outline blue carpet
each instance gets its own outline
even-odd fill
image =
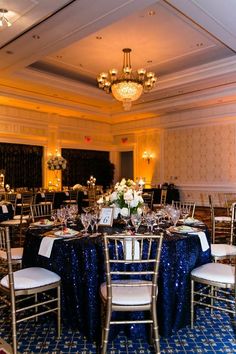
[[[161,338],[161,353],[167,353],[236,353],[236,319],[232,320],[229,316],[218,311],[215,311],[212,317],[208,309],[197,309],[197,316],[194,329],[192,331],[189,326],[178,331],[178,333],[168,338]],[[62,335],[60,339],[56,339],[55,323],[52,317],[45,319],[40,319],[37,324],[33,321],[22,323],[18,326],[18,347],[19,353],[29,354],[40,353],[48,353],[53,354],[66,353],[89,354],[96,353],[96,344],[88,342],[81,334],[63,327],[62,331]],[[154,353],[153,348],[145,342],[141,340],[131,340],[120,333],[113,342],[109,342],[108,354],[143,354]],[[6,311],[0,310],[0,337],[10,343],[10,323]]]

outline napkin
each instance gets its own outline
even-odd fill
[[[53,245],[54,241],[60,238],[50,237],[44,236],[46,237],[43,237],[41,242],[38,254],[45,257],[50,258]]]
[[[199,238],[202,250],[204,252],[209,249],[209,246],[207,238],[205,233],[201,231],[199,232],[192,232],[192,234],[196,234]]]
[[[133,241],[129,239],[130,240],[126,240],[123,245],[124,249],[125,259],[128,260],[132,260],[132,243]],[[136,240],[134,240],[134,260],[136,260],[140,259],[140,245],[138,241]]]
[[[2,212],[4,213],[8,213],[8,209],[6,205],[2,205]]]

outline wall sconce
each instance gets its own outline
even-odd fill
[[[148,165],[149,164],[151,160],[153,157],[154,156],[150,153],[146,151],[145,151],[142,156],[143,159],[147,161]]]

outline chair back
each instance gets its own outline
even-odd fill
[[[167,195],[167,189],[161,189],[161,191],[160,202],[161,206],[165,206],[166,205]]]
[[[15,296],[14,283],[13,270],[11,254],[11,246],[10,241],[9,228],[7,227],[2,228],[1,226],[0,231],[0,247],[1,251],[5,252],[7,256],[7,267],[8,271],[9,287],[11,302],[11,310],[15,312]],[[5,260],[1,259],[1,263],[5,262],[3,261]]]
[[[235,207],[231,207],[230,210],[230,217],[226,212],[226,215],[221,215],[223,216],[216,215],[212,196],[210,195],[208,196],[211,215],[211,225],[212,241],[213,245],[216,241],[216,240],[221,238],[224,243],[226,238],[231,244],[232,244],[234,236],[234,221]]]
[[[55,196],[55,192],[45,192],[44,195],[45,195],[44,202],[46,203],[50,203],[54,204]]]
[[[145,205],[146,203],[150,209],[153,209],[153,205],[154,191],[145,191],[142,195],[142,197],[144,201]]]
[[[27,192],[26,193],[22,193],[21,196],[21,201],[20,205],[32,205],[34,200],[34,196],[33,193]]]
[[[106,272],[108,301],[112,302],[112,291],[113,287],[129,285],[129,281],[136,280],[141,280],[133,284],[138,287],[146,286],[152,282],[152,291],[150,300],[150,304],[153,299],[156,299],[157,291],[157,283],[160,258],[163,236],[162,234],[156,235],[148,234],[150,235],[136,235],[127,237],[127,235],[104,235],[105,253],[105,262]],[[134,295],[135,293],[135,287],[134,289]]]
[[[51,218],[53,206],[53,204],[49,202],[47,203],[45,203],[35,204],[31,206],[31,210],[32,218],[33,222],[37,220],[37,219],[44,218]]]
[[[183,214],[188,214],[188,216],[193,218],[195,213],[195,211],[196,203],[192,202],[186,202],[176,201],[172,201],[172,205],[176,208],[181,210]]]

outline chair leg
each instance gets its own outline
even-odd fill
[[[214,287],[212,286],[210,286],[210,287],[211,301],[210,299],[211,303],[211,306],[215,305],[214,304],[214,301],[213,296],[215,293]],[[211,307],[210,312],[212,316],[213,313],[213,308]]]
[[[156,303],[152,306],[152,310],[153,327],[153,337],[155,352],[156,354],[160,354],[160,343],[158,329],[157,312],[156,307]],[[154,301],[156,301],[155,299]]]
[[[61,335],[61,288],[62,287],[58,286],[57,291],[57,299],[58,297],[57,305],[58,309],[57,310],[57,334],[59,339]]]
[[[191,329],[193,329],[194,323],[194,282],[195,281],[191,280]]]
[[[102,347],[101,354],[107,354],[107,349],[109,333],[110,326],[111,314],[111,305],[107,303],[106,306],[106,315],[105,322],[103,330],[103,334]]]
[[[17,339],[16,322],[16,313],[15,304],[12,303],[11,308],[12,325],[12,342],[13,350],[13,354],[17,354]]]

